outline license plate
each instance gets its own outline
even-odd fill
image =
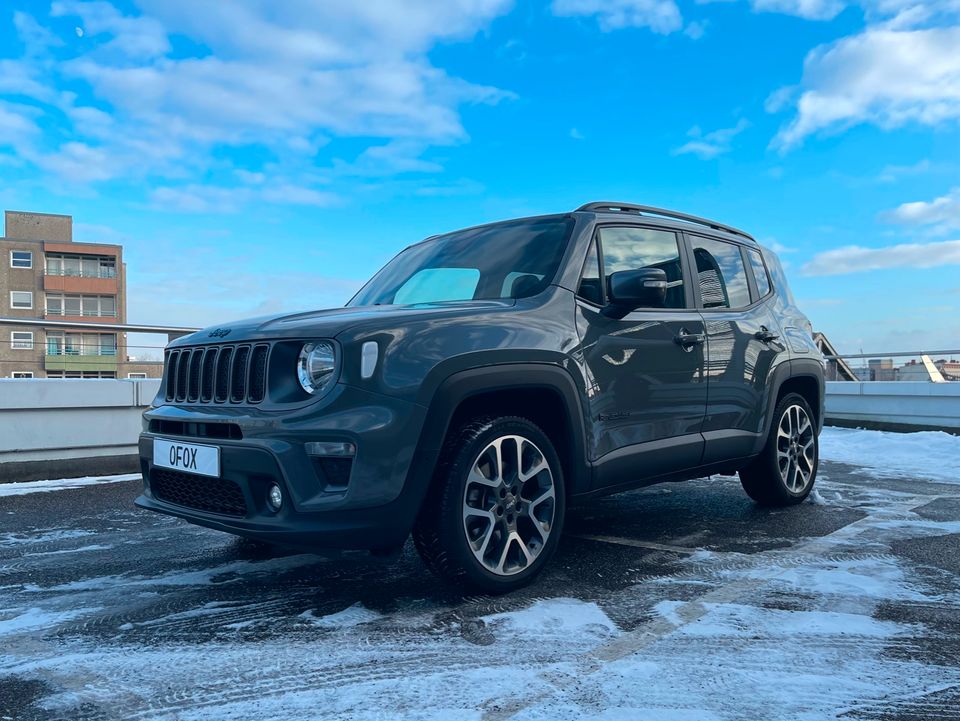
[[[177,442],[154,438],[154,465],[186,472],[207,476],[219,477],[220,473],[219,447]]]

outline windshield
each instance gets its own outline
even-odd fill
[[[447,301],[481,300],[528,297],[540,292],[554,279],[573,225],[573,219],[552,217],[503,223],[464,230],[426,241],[404,250],[374,276],[348,304],[348,306],[417,304]]]

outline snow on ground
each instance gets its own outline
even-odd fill
[[[16,496],[40,492],[49,492],[82,487],[94,484],[123,482],[141,478],[140,473],[98,477],[84,477],[71,479],[53,480],[45,480],[29,482],[9,483],[0,483],[0,497]]]
[[[943,482],[960,483],[960,437],[937,431],[902,433],[829,427],[825,427],[820,437],[820,457],[825,460],[840,462],[863,467],[876,476],[893,477],[922,477]]]
[[[609,545],[652,574],[608,590],[578,584],[587,569],[574,564],[568,551],[556,561],[556,574],[571,576],[555,597],[527,599],[510,595],[471,615],[472,600],[442,600],[416,587],[390,607],[376,610],[360,600],[368,591],[344,593],[344,603],[331,610],[328,601],[352,572],[305,554],[257,560],[192,557],[161,570],[93,565],[84,576],[37,580],[32,572],[16,584],[3,585],[31,563],[77,562],[114,555],[126,542],[141,550],[158,545],[115,522],[117,532],[93,543],[88,531],[52,527],[31,538],[16,533],[0,538],[0,624],[0,678],[40,679],[50,689],[41,706],[53,716],[71,717],[80,708],[106,710],[105,718],[198,721],[323,718],[363,721],[383,719],[518,721],[717,721],[721,720],[810,721],[832,718],[874,718],[931,693],[960,686],[960,674],[948,635],[942,639],[943,655],[932,661],[918,640],[938,634],[915,617],[890,614],[891,605],[954,616],[960,606],[960,580],[931,586],[930,569],[894,552],[893,545],[960,533],[959,520],[938,520],[917,512],[944,491],[922,479],[960,483],[960,438],[940,433],[898,434],[827,428],[822,437],[822,458],[865,468],[851,479],[839,465],[827,470],[813,504],[769,514],[785,520],[796,513],[849,514],[851,519],[825,535],[807,538],[808,527],[763,551],[746,552],[709,544],[686,556],[661,549],[687,543],[680,534],[644,537],[644,520],[625,530],[659,546],[652,553],[634,545]],[[137,478],[132,476],[47,482],[25,493]],[[760,512],[734,501],[715,510],[715,520]],[[305,573],[302,587],[280,586],[277,579],[299,570]],[[907,492],[886,477],[916,477],[916,491]],[[699,482],[705,492],[733,479]],[[76,544],[50,551],[45,544]]]

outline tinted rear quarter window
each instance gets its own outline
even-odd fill
[[[758,250],[748,249],[748,255],[755,279],[759,297],[762,298],[768,295],[771,289],[768,274],[761,254]]]

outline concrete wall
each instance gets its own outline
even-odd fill
[[[20,380],[0,379],[0,481],[46,479],[136,471],[136,445],[141,426],[141,414],[159,389],[160,380]]]
[[[960,431],[960,383],[950,383],[878,381],[874,382],[827,382],[826,387],[826,420],[828,424],[894,430],[943,430]]]
[[[141,414],[158,391],[160,380],[20,380],[0,379],[0,482],[72,477],[137,471],[136,443],[141,427]],[[827,386],[826,419],[828,424],[899,430],[948,429],[960,432],[960,383],[898,382],[828,382]]]

